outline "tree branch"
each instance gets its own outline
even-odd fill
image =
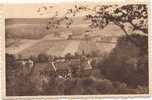
[[[139,27],[134,24],[130,21],[127,21],[133,26],[134,30],[139,30],[146,34],[147,32],[148,34],[148,28],[144,28],[146,29],[143,28],[143,29]]]
[[[132,43],[136,45],[135,46],[139,47],[140,45],[132,38],[130,36],[126,30],[125,31],[124,25],[123,25],[118,22],[114,22],[114,24],[118,26],[123,30],[125,34]]]

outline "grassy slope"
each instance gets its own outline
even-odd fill
[[[43,37],[48,34],[53,34],[65,31],[70,31],[74,33],[74,34],[78,34],[85,33],[86,30],[92,30],[87,26],[90,24],[89,21],[82,20],[84,19],[80,17],[76,18],[78,17],[72,19],[74,19],[74,22],[70,28],[62,27],[60,27],[56,29],[52,28],[49,30],[46,29],[48,19],[6,19],[6,38],[16,38],[33,39],[39,39]],[[99,31],[93,32],[91,33],[95,34],[99,34],[108,36],[109,35],[122,35],[122,31],[116,26],[112,24],[109,25],[103,29]],[[61,25],[64,25],[64,23],[61,23]]]
[[[64,40],[60,42],[54,42],[50,40],[54,38],[52,34],[61,33],[59,32],[64,32],[64,34],[71,32],[74,34],[78,34],[80,35],[85,33],[87,31],[85,30],[90,30],[87,25],[84,27],[85,22],[79,19],[74,25],[76,25],[69,28],[61,27],[57,29],[53,30],[55,29],[46,30],[46,20],[40,20],[40,21],[37,19],[28,20],[26,19],[25,21],[21,20],[10,20],[6,21],[6,36],[7,40],[6,43],[7,47],[6,52],[8,48],[9,49],[12,49],[12,45],[13,46],[16,44],[18,44],[18,41],[12,42],[14,38],[15,39],[27,39],[27,41],[22,44],[19,45],[23,47],[24,47],[24,45],[30,43],[31,40],[39,41],[44,39],[49,41],[42,41],[29,46],[28,48],[24,48],[19,54],[28,55],[36,55],[43,52],[44,53],[58,55],[62,54],[63,50],[69,45],[69,41],[66,41]],[[107,51],[111,51],[111,47],[112,49],[114,45],[110,44],[90,42],[89,43],[82,41],[79,46],[77,51],[80,53],[83,51],[81,50],[83,50],[88,53],[92,51],[95,51],[100,50],[102,54],[103,53]],[[122,31],[117,27],[112,24],[111,24],[102,30],[94,29],[94,30],[89,32],[89,34],[93,35],[109,36],[113,36],[113,35],[117,36],[122,35]],[[16,47],[15,49],[17,50],[18,48]],[[94,31],[95,30],[97,31]]]
[[[84,19],[80,18],[75,18],[73,19],[77,21],[74,21],[73,25],[79,25],[76,27],[72,27],[68,28],[62,27],[62,26],[57,29],[52,28],[49,30],[46,29],[47,24],[48,20],[49,19],[38,19],[34,18],[36,19],[6,19],[6,38],[15,38],[32,39],[39,39],[43,37],[48,34],[52,34],[64,31],[72,31],[74,33],[84,32],[85,31],[87,27],[85,28],[81,28],[81,26],[79,27],[80,22],[81,24],[85,24],[88,23],[82,20]],[[63,22],[62,25],[64,25]]]
[[[65,48],[66,46],[67,44],[68,46],[68,41],[58,41],[44,40],[45,41],[38,42],[38,43],[31,46],[32,47],[27,48],[20,52],[18,53],[21,54],[24,56],[36,55],[36,56],[41,53],[45,53],[53,55],[58,55],[59,56]]]

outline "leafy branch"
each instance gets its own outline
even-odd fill
[[[128,23],[133,27],[132,32],[132,33],[137,30],[142,32],[144,34],[142,35],[148,36],[148,15],[147,6],[144,4],[132,4],[128,5],[97,5],[91,8],[90,8],[86,6],[81,6],[75,5],[73,8],[67,9],[66,13],[62,16],[64,17],[57,17],[57,15],[52,17],[48,23],[47,29],[49,29],[49,27],[53,27],[57,28],[63,21],[67,27],[68,29],[73,22],[72,16],[73,17],[77,15],[77,13],[89,12],[93,12],[91,14],[89,13],[84,16],[85,18],[85,20],[90,20],[91,22],[92,23],[88,26],[92,28],[97,28],[102,29],[106,27],[109,23],[113,23],[118,26],[123,30],[125,35],[137,46],[139,46],[130,36],[129,38],[129,34],[125,27],[128,27],[124,24]]]

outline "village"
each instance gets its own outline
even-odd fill
[[[79,54],[72,55],[69,53],[64,57],[60,57],[48,56],[44,54],[40,54],[37,59],[33,57],[25,58],[27,59],[20,58],[16,59],[15,62],[16,67],[19,67],[16,69],[20,69],[20,71],[19,71],[21,75],[26,76],[32,74],[34,70],[39,69],[39,75],[50,75],[55,74],[60,78],[69,79],[77,77],[89,77],[91,74],[91,72],[94,68],[94,64],[95,66],[96,60],[100,57],[96,56],[91,56],[83,54],[81,55],[77,55]]]

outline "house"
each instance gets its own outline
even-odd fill
[[[56,73],[59,77],[59,75],[65,78],[68,77],[76,77],[89,76],[92,70],[91,60],[86,60],[82,62],[80,59],[73,59],[69,61],[63,61],[59,62],[53,61],[42,63],[40,63],[36,64],[36,67],[39,67],[40,70],[41,68],[40,73],[42,75],[51,75],[51,73]]]
[[[81,73],[82,71],[81,77],[85,77],[90,76],[93,68],[91,64],[92,60],[90,59],[86,59],[83,61],[81,61],[81,66],[80,64],[81,68]]]
[[[43,62],[41,63],[36,63],[35,65],[35,69],[36,73],[40,74],[41,77],[41,75],[48,76],[54,74],[55,72],[51,64],[47,62]]]
[[[16,62],[16,64],[18,64],[22,66],[27,66],[31,68],[34,66],[34,62],[30,59],[17,59]]]
[[[20,71],[23,75],[27,75],[30,74],[33,69],[34,65],[34,62],[32,60],[28,59],[17,59],[16,62],[16,66],[20,67],[20,69],[19,67]]]
[[[55,61],[54,66],[56,69],[57,74],[65,77],[68,73],[69,69],[69,64],[66,62],[56,62]],[[52,67],[53,67],[53,66],[52,65]]]
[[[79,60],[72,60],[69,65],[69,69],[70,68],[73,75],[71,76],[78,77],[89,76],[91,74],[92,68],[91,62],[93,61],[86,59],[82,61],[83,60],[77,59]]]

